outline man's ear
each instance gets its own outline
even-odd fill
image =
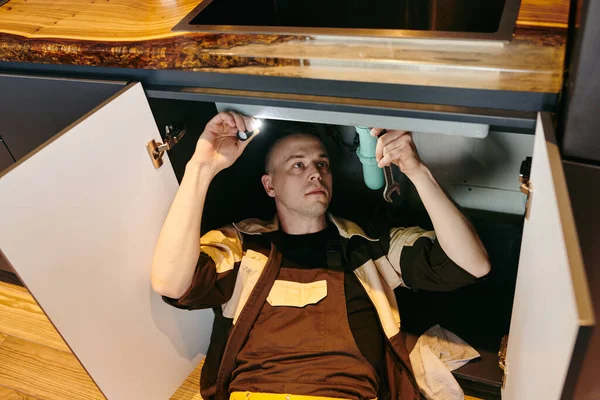
[[[275,193],[274,189],[272,185],[272,178],[270,174],[266,173],[261,177],[261,181],[266,192],[270,197],[275,197]]]

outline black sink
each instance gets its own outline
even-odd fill
[[[447,38],[503,41],[510,41],[515,25],[521,0],[251,0],[204,0],[177,25],[172,30],[177,31],[216,32],[225,33],[268,33],[302,35],[336,35],[347,36]]]

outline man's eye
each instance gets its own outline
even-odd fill
[[[328,163],[323,161],[324,162],[320,162],[316,165],[320,168],[324,168],[328,167]]]
[[[296,162],[293,166],[293,168],[301,168],[303,167],[303,163],[299,162],[297,164]]]

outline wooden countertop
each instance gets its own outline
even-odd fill
[[[530,92],[557,93],[561,91],[569,0],[522,0],[516,29],[511,42],[506,44],[414,39],[359,39],[312,36],[225,34],[171,32],[172,28],[202,0],[11,0],[0,8],[0,61],[159,69],[182,69],[202,71],[404,84],[445,87],[523,91]]]

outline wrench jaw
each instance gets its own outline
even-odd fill
[[[399,183],[395,179],[392,166],[391,165],[383,167],[384,176],[385,180],[385,187],[383,193],[383,197],[385,201],[389,203],[393,203],[395,197],[400,196],[401,192],[401,187]],[[387,133],[385,129],[380,132],[379,137],[380,137]]]
[[[395,179],[393,172],[392,166],[387,166],[382,169],[384,170],[385,186],[383,193],[384,200],[389,203],[393,203],[394,198],[393,197],[394,192],[398,197],[401,193],[401,188],[399,183]]]
[[[393,203],[394,199],[394,193],[398,196],[400,196],[401,191],[399,185],[396,183],[390,186],[386,186],[383,193],[384,200],[389,203]]]

